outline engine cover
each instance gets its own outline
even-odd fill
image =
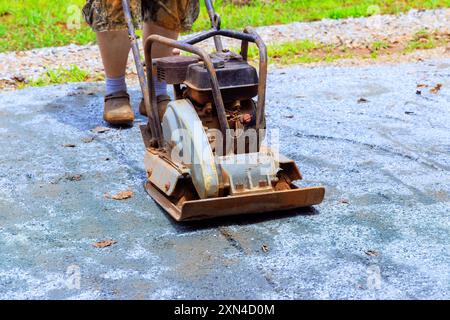
[[[216,55],[212,57],[224,103],[239,100],[249,100],[257,95],[259,79],[256,69],[245,61],[239,56],[237,57],[233,56],[224,58]],[[205,104],[209,102],[213,102],[213,97],[209,73],[203,63],[197,63],[189,65],[185,81],[188,97],[200,104]]]

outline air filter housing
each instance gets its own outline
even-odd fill
[[[214,57],[213,62],[224,102],[232,102],[238,100],[245,100],[253,98],[257,95],[259,81],[256,69],[252,66],[242,59],[237,59],[221,60]],[[196,63],[188,66],[186,77],[184,82],[188,88],[187,93],[191,99],[200,104],[204,104],[213,101],[213,99],[210,76],[206,68],[203,63]]]
[[[157,77],[159,81],[164,81],[169,84],[180,84],[184,82],[186,78],[186,74],[188,69],[188,66],[192,64],[198,63],[199,59],[195,57],[179,56],[173,56],[157,59],[156,62]]]

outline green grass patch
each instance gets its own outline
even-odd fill
[[[381,41],[376,41],[370,45],[369,49],[370,51],[370,58],[372,59],[376,59],[382,51],[384,51],[390,48],[391,47],[390,44],[385,41],[383,41],[379,40]]]
[[[26,82],[22,83],[19,87],[23,87],[22,88],[31,86],[35,87],[39,87],[58,84],[62,84],[72,82],[84,82],[90,80],[101,80],[100,76],[96,77],[91,77],[90,72],[86,70],[80,69],[77,65],[72,65],[68,68],[60,67],[55,69],[51,69],[47,70],[45,74],[35,79],[31,79]]]
[[[223,28],[242,29],[246,26],[257,26],[279,24],[284,24],[296,21],[309,21],[327,18],[333,19],[368,16],[375,14],[397,13],[406,11],[412,8],[427,9],[442,7],[450,7],[450,0],[307,0],[253,0],[246,6],[234,5],[230,0],[215,0],[216,11],[221,14]],[[66,45],[71,43],[80,44],[87,44],[95,41],[95,35],[85,24],[81,16],[81,9],[86,0],[0,0],[0,52],[15,50],[24,50],[33,48]],[[201,16],[193,27],[193,31],[208,29],[210,25],[202,0]]]
[[[375,52],[385,49],[388,49],[390,47],[389,43],[388,43],[384,41],[375,41],[371,46],[371,50]]]
[[[344,50],[340,51],[336,50],[331,46],[325,45],[307,39],[305,40],[293,41],[280,44],[267,45],[267,50],[270,63],[274,63],[284,65],[302,63],[311,63],[324,61],[325,62],[331,62],[343,58],[350,57],[350,54]],[[257,61],[259,57],[258,49],[253,45],[249,47],[248,57],[250,61]]]
[[[417,32],[412,40],[410,40],[406,48],[406,52],[411,52],[415,50],[431,49],[436,47],[437,46],[437,42],[434,37],[432,33],[427,30],[422,30],[418,32]]]

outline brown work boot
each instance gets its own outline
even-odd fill
[[[157,103],[160,120],[161,122],[165,112],[168,104],[171,100],[170,96],[166,95],[161,95],[157,97]],[[145,109],[144,99],[142,99],[140,104],[139,107],[139,111],[141,115],[147,116],[147,113]]]
[[[131,107],[130,102],[130,98],[127,92],[123,91],[115,93],[105,96],[104,114],[103,117],[105,121],[113,125],[131,125],[134,120],[134,114]]]

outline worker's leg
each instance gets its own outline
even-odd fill
[[[160,117],[162,118],[170,98],[168,95],[166,82],[160,81],[154,75],[155,93],[157,98]],[[157,25],[152,22],[145,22],[143,30],[143,38],[144,40],[151,35],[155,34],[163,36],[169,38],[174,39],[178,39],[178,32],[167,29]],[[160,44],[154,44],[152,48],[152,58],[160,58],[170,56],[175,54],[179,54],[179,50],[174,49]],[[146,111],[142,100],[139,110],[141,114],[146,115]]]
[[[105,99],[104,120],[110,123],[119,125],[132,123],[134,119],[134,114],[131,107],[129,97],[127,93],[127,89],[125,76],[128,57],[130,50],[130,41],[126,29],[119,31],[115,31],[97,32],[97,40],[101,55],[105,71],[106,86]]]
[[[143,39],[147,39],[151,35],[155,34],[169,38],[174,39],[178,39],[178,32],[169,30],[164,28],[157,25],[151,22],[144,23],[143,35]],[[160,44],[154,44],[152,48],[152,58],[160,58],[170,56],[174,54],[174,49]],[[154,77],[155,83],[156,96],[167,95],[167,83],[158,81],[156,77]]]
[[[127,29],[124,17],[121,1],[87,0],[83,10],[83,14],[86,21],[92,29],[97,35],[97,40],[100,50],[106,76],[106,89],[104,119],[111,124],[131,124],[134,118],[125,82],[125,74],[128,56],[130,49],[130,42],[127,33]],[[140,21],[141,11],[140,0],[130,0],[131,9],[133,16],[137,18],[134,24],[138,25]]]
[[[152,22],[145,22],[143,32],[143,39],[147,39],[151,35],[156,34],[165,37],[173,39],[178,39],[178,32],[174,31],[161,27],[157,25]],[[152,53],[155,58],[165,57],[173,54],[173,49],[169,47],[158,44],[153,45]]]
[[[100,51],[104,67],[106,79],[106,95],[121,91],[126,91],[125,75],[128,58],[130,50],[130,42],[128,34],[126,30],[119,31],[97,32],[97,41]]]

